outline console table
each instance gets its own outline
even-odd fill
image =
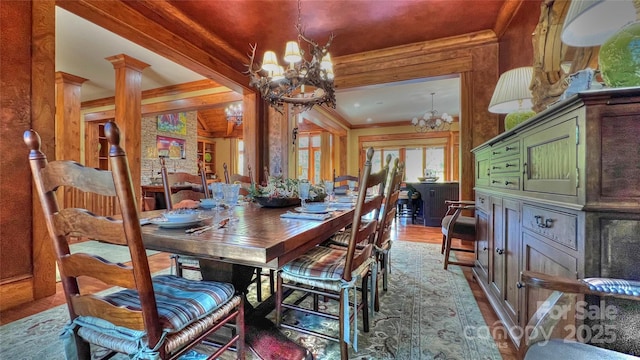
[[[437,227],[441,226],[441,222],[447,210],[447,206],[445,204],[445,200],[459,200],[459,182],[440,182],[430,183],[422,182],[420,183],[408,183],[421,194],[422,204],[422,219],[425,226],[432,226]]]
[[[539,305],[551,292],[543,289],[528,289],[518,282],[520,271],[527,270],[576,278],[601,276],[640,280],[640,172],[640,87],[583,92],[543,111],[527,121],[473,149],[475,160],[475,191],[477,228],[476,257],[474,274],[516,346],[520,345],[522,330]],[[606,300],[606,305],[617,306],[618,316],[601,320],[600,329],[606,329],[605,338],[596,334],[597,327],[590,327],[591,334],[576,334],[587,341],[623,352],[640,354],[640,342],[636,326],[640,321],[640,308],[627,306],[623,301]],[[566,319],[567,331],[576,330],[576,319]],[[603,307],[598,299],[587,298],[588,303]]]

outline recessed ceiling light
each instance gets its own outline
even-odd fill
[[[371,122],[374,120],[371,118],[367,118],[366,120],[367,122]]]
[[[356,103],[358,102],[354,103],[354,105],[352,105],[356,108],[359,108],[360,107],[360,103]]]

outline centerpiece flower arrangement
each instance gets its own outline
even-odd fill
[[[265,207],[276,207],[296,205],[300,203],[298,191],[298,184],[301,180],[284,178],[281,176],[269,176],[268,183],[264,186],[253,184],[248,190],[249,196]],[[312,184],[310,189],[308,201],[324,201],[327,194],[323,186],[314,185]]]

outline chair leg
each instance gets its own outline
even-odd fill
[[[88,342],[87,342],[74,332],[73,336],[75,337],[75,342],[77,351],[78,359],[82,359],[89,360],[91,359],[90,346]]]
[[[261,281],[262,275],[262,268],[256,268],[255,271],[256,286],[256,290],[257,300],[262,303],[262,285]]]
[[[275,287],[274,283],[275,275],[275,271],[272,269],[270,269],[269,272],[269,278],[270,292],[272,296],[275,292]]]
[[[365,333],[369,333],[369,305],[368,296],[369,288],[368,290],[369,275],[365,275],[362,279],[362,291],[361,296],[363,311],[363,329]],[[358,316],[357,312],[354,316]],[[357,332],[357,329],[353,330]],[[358,290],[353,290],[356,291]]]
[[[238,314],[236,318],[236,331],[238,335],[238,338],[236,342],[237,354],[237,359],[241,360],[245,360],[245,327],[244,300],[239,304]]]
[[[390,271],[390,261],[389,257],[390,255],[388,252],[383,254],[383,290],[386,292],[388,289],[388,274]]]
[[[348,304],[348,290],[343,288],[340,292],[339,307],[339,332],[340,350],[341,360],[348,360],[348,346],[345,340],[349,335],[345,331],[344,320],[343,315],[345,310],[344,305],[346,299]],[[347,297],[347,299],[344,298]],[[357,314],[354,315],[357,316]],[[348,319],[345,320],[348,321]]]
[[[448,266],[450,253],[451,249],[451,244],[452,240],[449,236],[445,237],[445,245],[444,264],[444,269],[447,270]]]
[[[280,328],[282,316],[283,287],[281,275],[277,274],[276,289],[276,326]]]
[[[441,254],[444,254],[446,242],[446,235],[443,235],[442,239],[441,250]]]

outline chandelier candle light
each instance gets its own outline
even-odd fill
[[[440,116],[438,116],[438,111],[434,109],[434,105],[433,104],[435,92],[432,92],[431,95],[432,99],[431,110],[427,112],[420,118],[414,117],[411,122],[413,126],[414,125],[416,132],[441,131],[448,129],[453,121],[452,117],[446,113],[444,113]]]
[[[225,110],[226,118],[228,122],[233,122],[238,126],[242,124],[243,120],[243,116],[242,105],[240,104],[230,104]]]
[[[326,45],[322,46],[305,36],[301,24],[301,2],[298,0],[298,15],[296,27],[298,35],[297,41],[290,41],[286,43],[284,61],[289,64],[286,69],[279,65],[275,52],[271,51],[265,51],[260,68],[255,69],[254,62],[257,44],[251,46],[250,64],[248,66],[248,73],[250,77],[250,84],[260,91],[262,98],[278,111],[283,114],[284,104],[291,104],[297,112],[311,109],[315,105],[320,105],[324,104],[335,109],[335,93],[333,81],[333,66],[328,49],[333,39],[332,33]],[[310,60],[306,55],[305,51],[300,49],[301,41],[309,45]]]

